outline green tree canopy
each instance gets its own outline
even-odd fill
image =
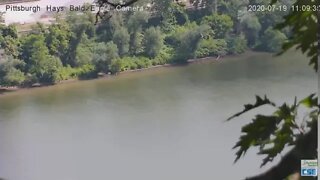
[[[141,31],[143,26],[147,23],[149,18],[149,14],[145,12],[138,11],[130,15],[127,23],[128,31],[131,34],[135,34],[133,33],[139,32]]]
[[[281,50],[283,42],[287,39],[286,35],[280,31],[279,30],[275,30],[271,28],[268,28],[264,33],[262,38],[264,43],[260,45],[261,48],[270,52],[278,52]]]
[[[128,53],[129,49],[129,46],[130,36],[126,28],[124,27],[122,27],[116,31],[113,36],[113,41],[117,46],[119,51],[119,55],[122,56],[123,56]]]
[[[20,44],[19,40],[16,39],[10,36],[7,36],[3,38],[0,41],[0,48],[4,49],[5,53],[6,54],[12,56],[16,58],[19,56],[19,46]]]
[[[109,67],[113,60],[114,60],[119,57],[118,53],[118,49],[116,45],[112,42],[110,42],[106,44],[104,43],[98,43],[94,48],[93,57],[93,61],[95,65],[96,71],[100,72],[104,72],[106,73],[110,71]]]
[[[14,58],[10,56],[6,56],[6,57],[0,64],[0,84],[6,86],[17,86],[22,84],[25,80],[25,75],[22,71],[25,65],[26,64],[22,61]]]
[[[39,82],[42,83],[56,83],[60,81],[61,79],[60,74],[59,74],[62,67],[63,67],[61,62],[59,58],[57,57],[52,56],[48,55],[46,58],[46,59],[39,61],[39,65],[38,63],[37,66],[34,71],[34,73],[38,79]]]
[[[149,18],[149,14],[145,12],[141,12],[139,11],[134,13],[129,17],[127,24],[128,30],[128,31],[130,35],[130,46],[129,50],[130,54],[135,55],[136,55],[142,52],[143,51],[142,42],[143,39],[142,28],[147,22]]]
[[[21,46],[21,59],[22,59],[26,62],[28,71],[34,71],[40,62],[46,59],[49,54],[49,51],[45,43],[45,37],[41,34],[32,34],[30,35],[23,38],[25,39],[22,39]]]
[[[156,28],[152,27],[148,29],[147,29],[144,35],[144,42],[145,54],[148,56],[153,58],[157,56],[160,52],[163,45],[163,38],[161,34],[160,28]]]
[[[229,31],[230,31],[233,26],[233,22],[230,16],[224,14],[220,15],[216,14],[212,14],[211,16],[207,16],[202,20],[201,24],[206,24],[210,26],[214,32],[216,38],[224,38]]]
[[[260,30],[261,30],[261,25],[258,18],[255,14],[252,13],[248,13],[242,17],[241,20],[241,25],[242,27],[248,42],[248,45],[251,47],[255,47],[255,45],[259,42],[257,42]]]
[[[66,56],[69,45],[70,40],[71,38],[71,34],[70,27],[63,21],[59,21],[59,24],[54,24],[50,26],[49,25],[48,32],[45,37],[46,39],[46,44],[49,49],[50,54],[62,58],[65,56]]]
[[[0,26],[0,33],[2,37],[6,37],[9,36],[16,39],[18,37],[18,33],[15,25],[11,24],[7,26]]]
[[[198,48],[199,44],[203,38],[209,36],[207,35],[211,33],[211,29],[210,26],[206,25],[201,25],[201,26],[193,28],[194,29],[189,30],[181,35],[178,40],[178,44],[176,48],[176,57],[178,61],[185,61],[189,59],[190,58],[195,58],[195,53]]]

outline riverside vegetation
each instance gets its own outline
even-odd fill
[[[199,2],[194,2],[191,7],[175,3],[170,0],[154,1],[150,8],[137,12],[111,12],[113,17],[104,19],[96,26],[95,21],[95,14],[88,12],[77,13],[73,12],[68,12],[64,14],[55,14],[56,22],[47,27],[38,22],[27,35],[19,34],[15,25],[0,25],[0,49],[3,53],[0,57],[0,87],[16,86],[21,87],[27,87],[36,83],[41,84],[54,84],[64,80],[79,78],[96,78],[100,73],[109,74],[115,74],[122,71],[146,68],[151,66],[175,63],[185,63],[188,59],[212,56],[221,56],[229,54],[241,54],[248,49],[271,52],[276,52],[281,49],[281,43],[292,34],[288,29],[276,30],[272,28],[275,24],[279,23],[287,12],[276,11],[272,12],[248,12],[247,7],[249,3],[269,4],[269,0],[254,0],[250,1],[234,0],[222,0],[218,1],[206,0]],[[136,3],[144,6],[151,1],[143,0]],[[290,5],[290,0],[280,0],[280,4]]]

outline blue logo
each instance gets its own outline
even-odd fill
[[[301,176],[317,176],[317,168],[302,168],[301,171]]]

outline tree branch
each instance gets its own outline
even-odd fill
[[[286,178],[292,174],[299,172],[300,174],[301,159],[314,159],[317,155],[317,151],[318,143],[317,139],[318,131],[318,121],[314,121],[312,124],[311,130],[307,133],[297,140],[296,146],[284,156],[278,165],[275,166],[266,172],[256,176],[245,179],[248,180],[281,180]]]
[[[125,7],[129,6],[135,3],[140,0],[131,0],[127,2],[123,3],[113,3],[108,1],[110,0],[98,0],[97,3],[99,7],[99,9],[97,13],[96,14],[96,20],[95,24],[97,24],[99,20],[100,17],[101,19],[106,15],[108,14],[108,11],[101,12],[101,8],[102,8],[109,5],[109,6],[113,7],[113,9]],[[106,18],[108,19],[112,17],[111,15],[110,15],[110,16]]]

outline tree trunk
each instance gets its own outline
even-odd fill
[[[218,0],[214,0],[214,8],[213,6],[214,13],[218,13]]]
[[[318,34],[318,59],[317,64],[318,62],[318,71],[320,67],[319,65],[320,55],[320,11],[317,12],[318,27],[317,36]],[[320,88],[318,88],[319,93],[318,94],[320,93]],[[320,75],[318,73],[318,79]],[[320,87],[320,84],[318,84],[318,87]]]

